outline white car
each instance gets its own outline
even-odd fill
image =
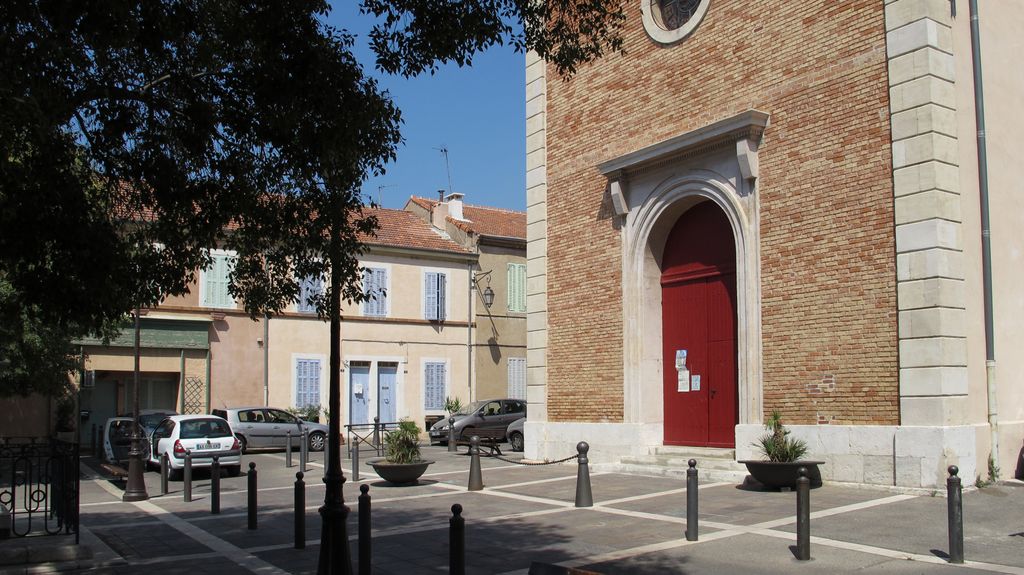
[[[186,452],[192,452],[192,468],[210,468],[214,456],[219,456],[220,467],[227,469],[228,474],[233,477],[239,475],[241,470],[241,456],[240,445],[227,421],[222,418],[211,415],[174,415],[166,418],[156,427],[151,437],[151,443],[154,447],[149,458],[151,464],[159,466],[162,454],[168,455],[170,476],[178,478],[184,468]]]

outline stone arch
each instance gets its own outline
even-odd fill
[[[638,207],[629,213],[623,227],[623,272],[622,277],[624,324],[624,417],[627,422],[642,424],[648,444],[659,443],[664,416],[662,390],[661,259],[667,235],[681,214],[701,201],[713,201],[726,216],[734,234],[736,258],[738,380],[739,424],[755,423],[761,420],[762,392],[761,380],[760,289],[758,258],[758,228],[756,202],[749,190],[738,191],[729,179],[714,171],[695,169],[673,174],[653,185]]]

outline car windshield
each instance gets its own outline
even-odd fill
[[[480,409],[484,405],[489,402],[485,401],[477,401],[463,407],[454,414],[457,415],[468,415],[474,413]]]
[[[147,429],[153,429],[169,414],[159,413],[157,414],[146,414],[139,417],[140,424]]]
[[[196,420],[186,420],[181,422],[180,439],[188,439],[226,437],[231,437],[231,431],[226,421],[215,419],[200,419]]]

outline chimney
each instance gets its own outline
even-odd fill
[[[445,229],[446,225],[445,223],[448,212],[449,214],[448,204],[444,202],[444,190],[438,190],[438,202],[431,211],[431,224],[435,227],[441,229]]]
[[[463,215],[463,199],[464,195],[460,193],[452,193],[447,197],[448,213],[453,219],[464,221],[465,219]]]

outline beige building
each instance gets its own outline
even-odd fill
[[[368,250],[360,260],[364,272],[364,291],[374,294],[374,299],[360,304],[342,305],[342,423],[392,422],[407,416],[423,426],[426,420],[443,416],[446,397],[471,398],[468,354],[473,327],[469,288],[477,256],[410,212],[400,210],[374,209],[380,227],[375,238],[365,238]],[[268,404],[280,406],[328,405],[329,325],[312,311],[297,307],[270,320],[267,340]]]
[[[805,439],[826,480],[928,488],[944,485],[948,465],[958,465],[966,484],[998,467],[999,477],[1020,477],[1024,425],[1024,301],[1020,287],[1024,281],[1024,192],[1016,172],[1024,80],[1017,59],[1024,46],[1024,3],[981,1],[973,35],[971,3],[945,0],[871,0],[752,3],[746,0],[629,1],[622,54],[609,55],[565,81],[532,55],[526,65],[529,345],[527,457],[562,458],[583,438],[591,443],[591,462],[612,465],[700,447],[734,459],[756,458],[752,444],[772,410],[779,410],[795,436]]]
[[[471,377],[474,400],[506,397],[526,399],[526,212],[464,204],[462,194],[451,194],[448,198],[435,200],[412,196],[405,207],[479,257],[473,271],[474,282],[470,289],[475,323],[471,350],[473,370]],[[491,305],[485,305],[489,297]]]

